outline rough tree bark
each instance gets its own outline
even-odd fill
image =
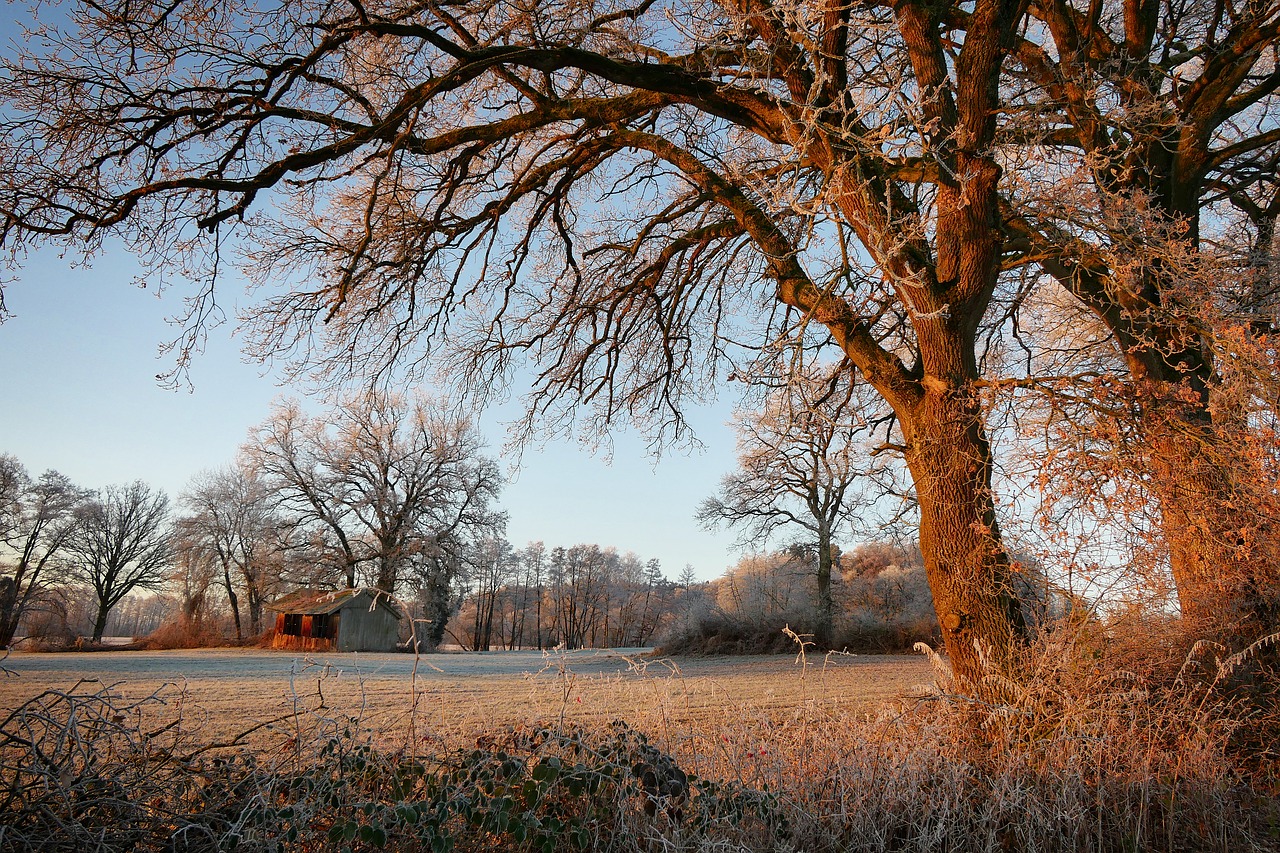
[[[977,398],[971,392],[940,387],[927,394],[920,407],[929,413],[913,422],[909,430],[907,461],[915,484],[920,514],[920,547],[948,653],[960,673],[980,671],[979,658],[995,659],[1025,631],[1021,608],[1014,594],[1012,568],[1001,542],[992,499],[990,446],[981,432]]]
[[[1274,3],[1185,5],[1119,0],[1090,4],[1087,12],[1068,0],[1044,0],[1030,6],[1049,38],[1044,43],[1025,35],[1017,48],[1018,75],[1034,85],[1021,90],[1010,110],[1037,117],[1024,128],[1010,128],[1009,138],[1036,139],[1056,155],[1049,160],[1045,198],[1019,198],[1008,228],[1029,241],[1043,268],[1098,315],[1123,352],[1137,425],[1138,445],[1130,448],[1158,506],[1182,612],[1193,622],[1231,624],[1252,636],[1277,629],[1276,514],[1245,447],[1255,437],[1214,401],[1224,383],[1216,362],[1225,351],[1233,361],[1251,347],[1274,386],[1275,282],[1251,290],[1247,277],[1272,265],[1274,220],[1280,208],[1276,179],[1280,137],[1276,108],[1280,79],[1273,59],[1280,40],[1280,8]],[[1201,237],[1207,221],[1219,230],[1207,255],[1220,262],[1233,253],[1239,258],[1235,272],[1222,265],[1203,275],[1187,268],[1206,250]],[[1065,212],[1054,195],[1078,200]],[[1251,231],[1257,239],[1240,241],[1238,233]]]

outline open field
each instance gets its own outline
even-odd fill
[[[1140,677],[1083,663],[1047,642],[1029,653],[1017,679],[1001,678],[1002,701],[938,694],[898,703],[932,681],[929,661],[913,657],[817,657],[802,665],[791,656],[665,660],[621,652],[447,654],[430,656],[341,654],[311,656],[241,650],[12,655],[0,677],[0,849],[37,852],[100,850],[390,851],[648,853],[654,850],[843,853],[915,850],[1038,851],[1166,850],[1280,853],[1280,810],[1274,773],[1232,753],[1233,704],[1191,687],[1147,691]]]
[[[184,651],[15,654],[4,660],[5,677],[0,678],[0,711],[5,715],[44,689],[66,690],[83,680],[94,680],[129,701],[156,694],[164,703],[149,703],[147,712],[158,717],[178,713],[207,739],[226,739],[264,721],[286,716],[296,709],[328,717],[357,719],[384,738],[399,739],[413,728],[418,737],[469,738],[483,731],[543,720],[594,725],[619,718],[643,728],[720,717],[771,717],[793,710],[846,713],[874,709],[888,700],[917,692],[933,678],[928,662],[917,656],[817,656],[802,664],[792,656],[667,659],[644,656],[644,650],[433,654],[416,658],[403,654],[322,654],[306,656],[270,651],[213,649]],[[274,727],[261,730],[252,740],[269,738]]]

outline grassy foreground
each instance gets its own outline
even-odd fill
[[[181,697],[159,692],[130,700],[96,684],[44,692],[18,706],[0,725],[0,850],[457,850],[673,850],[954,850],[1280,850],[1276,755],[1264,732],[1275,731],[1274,707],[1248,699],[1259,679],[1239,679],[1240,660],[1208,661],[1198,650],[1171,671],[1152,663],[1126,670],[1059,637],[1029,652],[1017,680],[992,676],[979,702],[939,690],[866,713],[818,700],[797,680],[792,707],[718,706],[683,715],[628,713],[628,720],[572,719],[574,674],[561,672],[561,701],[541,721],[479,726],[479,734],[437,728],[412,713],[392,733],[349,709],[335,710],[319,691],[299,697],[290,711],[232,734],[209,732],[182,712]],[[683,689],[673,674],[666,689]]]
[[[592,727],[620,718],[643,730],[657,730],[676,721],[703,721],[725,709],[765,716],[806,706],[816,713],[846,713],[877,708],[901,696],[918,694],[934,681],[932,668],[922,655],[809,656],[805,667],[794,654],[742,657],[651,658],[610,651],[423,655],[294,655],[256,650],[197,649],[180,651],[18,655],[0,663],[15,675],[0,677],[0,719],[47,687],[69,687],[83,679],[96,679],[125,701],[138,701],[155,694],[161,700],[143,705],[151,728],[168,723],[179,708],[188,728],[198,728],[203,739],[229,739],[253,723],[324,704],[326,716],[358,717],[363,729],[377,731],[377,742],[397,749],[410,735],[411,726],[450,746],[470,743],[493,729],[548,720]],[[278,726],[249,735],[248,744],[270,743]]]

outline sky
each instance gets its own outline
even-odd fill
[[[267,419],[272,401],[283,396],[305,397],[304,389],[280,385],[279,377],[243,360],[230,323],[215,331],[191,370],[192,388],[171,390],[155,379],[173,366],[157,350],[177,333],[165,320],[182,309],[180,287],[161,295],[134,285],[139,266],[121,250],[108,250],[89,267],[77,266],[50,250],[33,253],[3,288],[10,316],[0,326],[0,452],[15,455],[34,476],[53,468],[91,489],[140,479],[176,498],[197,472],[230,463],[252,427]],[[692,518],[696,507],[735,466],[734,434],[728,426],[733,400],[687,413],[703,451],[668,450],[660,461],[649,456],[644,441],[632,434],[614,433],[612,461],[567,439],[526,449],[516,471],[501,451],[506,438],[501,412],[481,413],[480,421],[492,454],[505,464],[510,478],[500,502],[510,515],[507,537],[516,548],[538,539],[550,546],[593,543],[660,560],[667,576],[675,578],[688,563],[703,580],[715,577],[738,558],[733,534],[704,532]],[[231,274],[220,283],[219,301],[233,319],[243,287]],[[21,38],[15,18],[0,19],[0,45]],[[41,7],[41,15],[58,14],[53,7]],[[505,418],[519,415],[509,406]]]
[[[191,387],[171,391],[155,379],[172,365],[157,352],[177,331],[165,321],[182,307],[177,289],[159,295],[134,284],[137,266],[124,252],[108,252],[85,269],[44,250],[28,258],[3,293],[11,316],[0,325],[0,453],[14,454],[33,476],[52,468],[91,489],[140,479],[176,498],[196,473],[230,463],[252,427],[267,419],[272,401],[283,396],[305,397],[301,389],[281,385],[277,376],[243,360],[230,323],[215,330],[191,369]],[[593,543],[660,560],[666,576],[675,578],[688,563],[702,580],[716,577],[737,558],[733,533],[707,533],[693,519],[695,508],[735,466],[734,435],[729,425],[731,400],[690,414],[703,451],[670,450],[658,461],[648,455],[644,441],[630,433],[615,433],[611,462],[571,440],[550,441],[525,451],[517,471],[501,453],[506,436],[499,412],[482,413],[480,421],[492,453],[511,476],[500,501],[510,518],[506,536],[516,548],[538,539],[550,546]],[[220,285],[220,298],[234,318],[238,284],[230,277]]]

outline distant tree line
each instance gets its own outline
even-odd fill
[[[692,569],[687,567],[677,582],[665,578],[657,559],[644,560],[632,553],[620,554],[614,549],[593,544],[548,548],[540,541],[513,552],[504,541],[495,541],[482,551],[485,566],[472,576],[451,633],[458,644],[476,650],[532,648],[631,647],[651,645],[676,612],[686,604],[694,583]]]
[[[225,609],[231,634],[238,640],[258,635],[264,629],[264,605],[279,592],[301,586],[330,588],[372,585],[395,594],[410,590],[430,618],[427,641],[439,643],[460,589],[482,565],[482,545],[501,535],[507,519],[495,506],[502,480],[495,463],[482,454],[482,442],[473,424],[436,401],[388,394],[364,394],[346,398],[324,413],[311,418],[294,402],[279,404],[228,466],[196,475],[176,501],[141,481],[94,491],[82,488],[54,470],[35,478],[11,455],[0,456],[0,645],[10,645],[21,624],[54,634],[84,633],[95,643],[106,635],[113,611],[139,592],[165,592],[177,619],[177,632],[192,639],[219,632],[217,612]],[[154,628],[155,619],[134,618],[133,626]]]
[[[472,574],[448,633],[452,642],[472,650],[658,646],[668,653],[743,654],[792,651],[796,642],[783,631],[788,628],[806,642],[822,647],[867,652],[903,651],[920,641],[936,643],[940,634],[921,554],[914,543],[869,542],[844,553],[836,546],[825,561],[813,549],[799,544],[766,553],[746,555],[713,581],[697,581],[688,565],[676,581],[665,577],[657,560],[644,561],[635,555],[588,544],[548,549],[539,541],[513,552],[504,540],[487,543],[485,570]],[[830,567],[832,572],[824,590],[814,580]]]

